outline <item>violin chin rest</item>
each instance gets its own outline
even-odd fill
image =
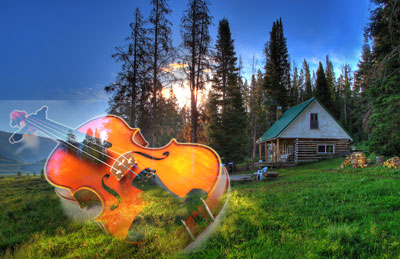
[[[87,208],[88,207],[93,204],[101,204],[101,202],[98,196],[93,192],[87,189],[82,189],[75,192],[73,196],[72,196],[68,190],[60,188],[55,188],[56,193],[62,200],[70,202],[79,205],[81,209]]]
[[[55,193],[56,193],[58,197],[66,201],[78,204],[78,202],[75,198],[74,196],[70,195],[70,192],[68,190],[61,188],[56,187],[55,189]]]

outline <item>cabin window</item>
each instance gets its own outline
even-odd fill
[[[318,118],[318,114],[316,113],[311,113],[310,116],[310,129],[319,129]]]
[[[332,144],[325,144],[321,145],[318,145],[318,153],[324,153],[329,154],[334,153],[334,145]]]

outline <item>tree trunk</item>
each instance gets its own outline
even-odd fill
[[[154,147],[156,143],[156,139],[157,117],[157,106],[158,84],[158,42],[159,10],[159,3],[157,0],[156,5],[156,18],[154,32],[154,44],[153,77],[153,87],[152,108],[152,121],[151,125],[152,125],[151,129],[152,135],[152,146]]]
[[[132,85],[131,92],[132,90],[131,97],[131,127],[136,127],[136,111],[135,107],[136,99],[136,95],[135,90],[136,86],[136,82],[133,82]]]
[[[191,92],[191,139],[191,143],[196,143],[197,141],[197,111],[195,93],[195,89],[192,89]]]
[[[136,106],[135,108],[136,102],[136,96],[137,68],[138,70],[137,61],[137,44],[138,32],[137,30],[138,18],[136,13],[135,21],[134,40],[134,45],[133,52],[134,50],[133,57],[134,55],[133,66],[133,75],[131,89],[131,127],[136,127]]]
[[[192,27],[191,36],[192,40],[193,40],[191,48],[192,48],[191,53],[192,57],[191,58],[191,64],[190,79],[191,87],[190,85],[191,95],[191,140],[189,140],[193,143],[197,143],[197,107],[195,94],[196,88],[196,55],[197,57],[196,48],[196,31],[194,26]],[[194,13],[193,18],[193,24],[197,24],[196,19],[197,15],[198,14]]]

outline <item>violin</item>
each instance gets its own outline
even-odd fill
[[[126,240],[128,232],[141,212],[146,209],[147,202],[142,198],[147,189],[143,183],[150,179],[157,179],[157,184],[178,199],[184,200],[192,193],[201,191],[204,195],[197,200],[196,207],[184,218],[180,220],[182,224],[180,234],[186,235],[189,243],[194,240],[213,222],[225,205],[229,191],[229,176],[218,155],[213,149],[205,145],[190,143],[180,143],[173,139],[165,146],[158,148],[148,148],[149,143],[145,139],[138,128],[131,128],[122,118],[112,115],[103,116],[92,119],[73,129],[47,118],[48,107],[44,106],[36,112],[28,115],[25,111],[13,111],[10,115],[11,120],[10,125],[20,129],[9,138],[11,143],[21,142],[23,134],[34,134],[38,131],[59,143],[49,156],[45,165],[44,171],[47,181],[56,187],[56,192],[60,197],[72,202],[76,202],[83,208],[93,203],[100,202],[102,209],[95,219],[107,233],[117,238]],[[197,224],[199,217],[208,224]]]

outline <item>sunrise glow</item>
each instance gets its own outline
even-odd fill
[[[180,108],[186,106],[190,106],[190,101],[191,97],[190,90],[187,80],[183,81],[178,81],[174,83],[171,87],[174,94],[177,99],[178,104]],[[161,69],[169,73],[173,73],[176,78],[180,79],[184,79],[184,73],[183,68],[187,67],[187,64],[178,63],[172,63],[167,67]],[[210,82],[205,84],[205,90],[199,91],[198,104],[204,101],[207,94],[211,86]],[[167,98],[171,98],[171,88],[163,88],[162,93],[163,97]],[[205,69],[204,71],[210,74],[212,73],[211,69]]]
[[[171,87],[174,94],[177,99],[178,104],[181,108],[185,106],[186,105],[190,105],[190,91],[188,87],[183,87],[179,85],[175,85]],[[168,98],[172,97],[171,96],[171,92],[170,89],[166,88],[165,87],[162,91],[162,93],[163,97]]]

